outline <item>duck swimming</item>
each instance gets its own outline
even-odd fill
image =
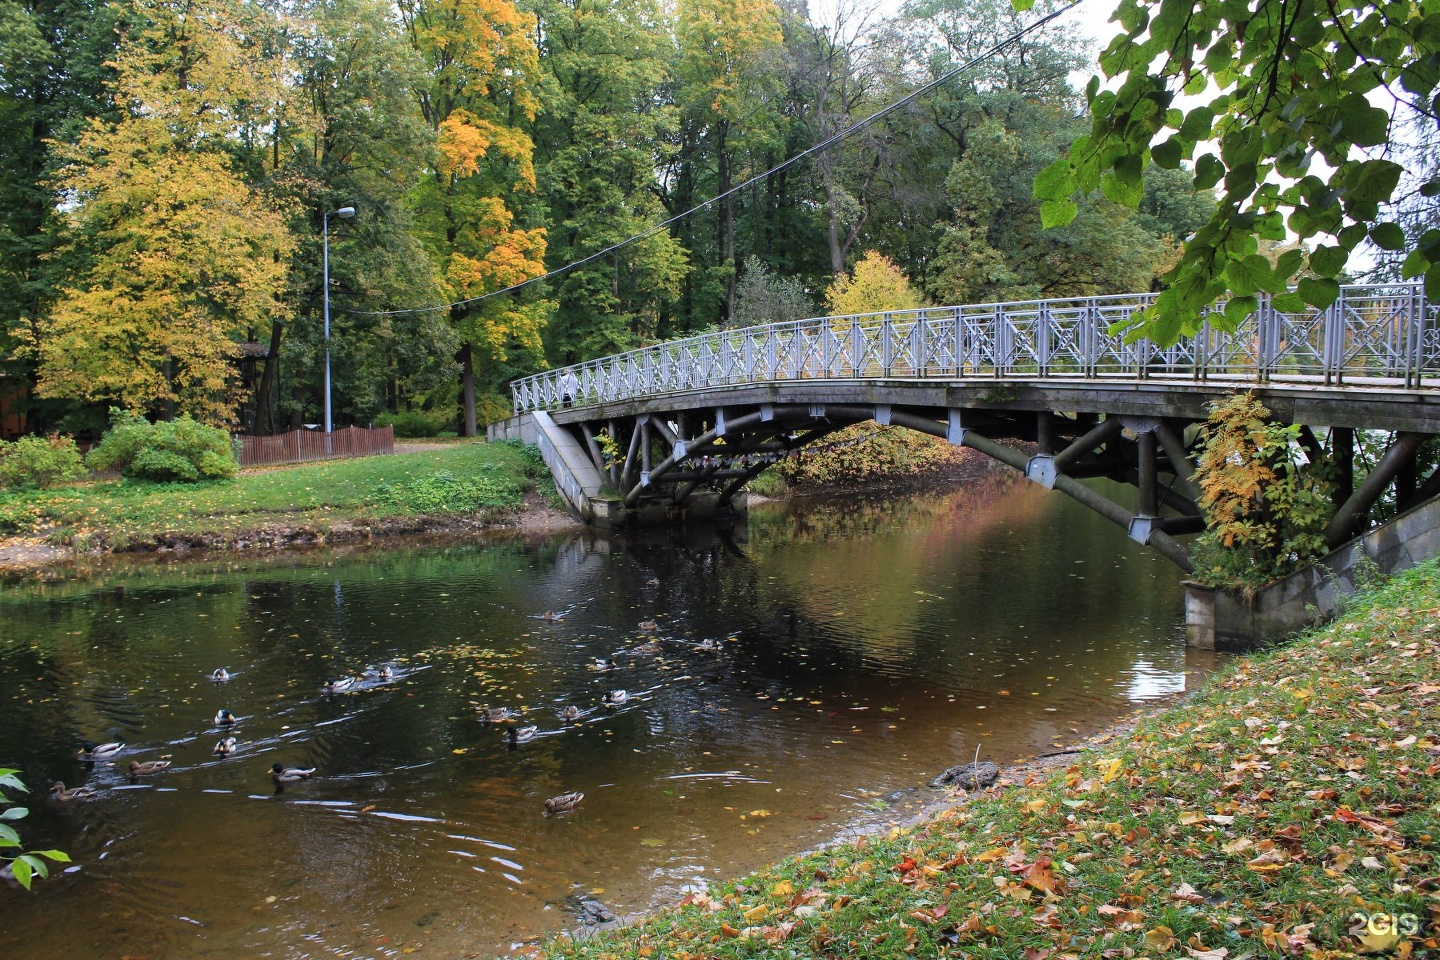
[[[225,682],[230,680],[234,676],[225,667],[219,667],[210,675],[210,679],[216,682]]]
[[[540,615],[539,619],[549,622],[557,622],[563,620],[564,618],[562,614],[558,614],[553,611],[546,611]]]
[[[64,802],[91,799],[97,795],[97,791],[88,786],[81,786],[68,790],[62,782],[56,781],[52,786],[50,791],[56,800]]]
[[[503,722],[509,719],[511,715],[511,711],[506,707],[489,707],[487,706],[478,708],[479,717],[482,722],[491,723],[496,723]]]
[[[625,703],[629,697],[628,692],[622,689],[610,691],[605,694],[604,703],[611,705],[617,705]]]
[[[223,757],[227,757],[231,755],[235,752],[237,743],[236,737],[226,737],[217,742],[212,752],[214,756]]]
[[[509,744],[517,744],[531,741],[536,738],[538,731],[538,727],[534,726],[530,726],[518,728],[511,726],[506,733],[506,739]]]
[[[95,761],[109,759],[121,752],[125,746],[124,741],[117,741],[98,744],[88,741],[82,743],[81,758],[87,761]]]
[[[547,816],[571,811],[575,809],[585,796],[582,792],[571,792],[547,799],[544,803],[544,811]]]
[[[271,779],[277,786],[307,780],[315,772],[315,768],[284,767],[278,762],[271,765]]]
[[[579,719],[580,713],[579,708],[573,705],[568,705],[559,711],[559,717],[564,721],[569,722],[573,722]]]
[[[237,718],[227,708],[221,708],[215,716],[214,721],[215,726],[228,726],[233,725],[237,722]]]
[[[658,631],[659,627],[657,622],[653,620],[646,620],[639,623],[638,627],[641,631],[650,632]]]
[[[356,681],[354,677],[346,676],[332,679],[326,682],[322,687],[322,691],[328,693],[342,692],[352,687]]]
[[[599,672],[608,672],[615,669],[616,665],[612,661],[601,658],[598,658],[589,665],[589,669]]]
[[[156,774],[171,766],[171,760],[155,760],[153,761],[131,761],[128,768],[130,777],[148,776]]]

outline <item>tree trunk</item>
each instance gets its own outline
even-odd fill
[[[475,386],[472,345],[467,342],[460,348],[462,400],[463,408],[463,421],[459,432],[462,437],[474,437],[477,433],[477,420],[475,398]]]
[[[272,324],[272,334],[261,377],[255,393],[255,416],[252,428],[257,435],[274,435],[277,431],[276,412],[273,396],[275,392],[275,384],[278,377],[279,355],[283,329],[283,323],[275,320]]]

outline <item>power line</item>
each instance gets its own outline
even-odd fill
[[[859,121],[765,171],[755,175],[723,192],[632,236],[585,257],[565,264],[543,274],[488,293],[435,306],[378,311],[344,310],[350,314],[364,316],[395,316],[447,310],[480,303],[562,275],[572,270],[601,259],[656,234],[728,197],[770,177],[866,128],[971,69],[989,60],[1037,30],[1078,6],[1083,0],[1071,0],[1066,5],[1049,13],[953,69]]]

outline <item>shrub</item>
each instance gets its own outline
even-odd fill
[[[11,489],[45,489],[58,484],[73,482],[86,476],[85,466],[73,438],[53,435],[47,437],[25,436],[14,442],[0,441],[0,487]]]
[[[232,440],[224,430],[203,424],[184,416],[172,421],[152,423],[141,416],[116,410],[112,412],[112,428],[87,458],[87,465],[94,470],[117,469],[126,477],[159,481],[195,482],[201,480],[235,477],[239,466]]]
[[[499,468],[495,463],[481,466],[479,473],[466,477],[458,477],[448,471],[439,471],[429,476],[412,478],[400,483],[385,483],[377,486],[375,498],[378,502],[394,504],[424,514],[471,512],[489,507],[514,508],[520,505],[525,490],[507,477],[492,475]]]
[[[1247,392],[1212,404],[1211,414],[1203,428],[1204,445],[1194,477],[1202,492],[1200,504],[1207,514],[1207,530],[1198,538],[1194,552],[1195,580],[1209,586],[1250,592],[1307,565],[1327,552],[1323,532],[1331,514],[1329,468],[1325,462],[1309,463],[1298,442],[1299,427],[1270,422],[1268,408]]]
[[[776,464],[772,471],[792,486],[854,483],[872,480],[878,477],[912,475],[951,462],[960,455],[959,449],[937,438],[897,426],[879,426],[871,421],[852,425]]]
[[[392,426],[396,437],[411,438],[429,438],[438,436],[442,431],[453,426],[453,417],[436,411],[403,411],[399,413],[383,413],[374,420],[377,426]]]

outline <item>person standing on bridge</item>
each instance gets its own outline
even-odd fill
[[[568,407],[573,404],[578,384],[576,379],[572,372],[567,369],[561,375],[559,379],[559,389],[562,406]]]

